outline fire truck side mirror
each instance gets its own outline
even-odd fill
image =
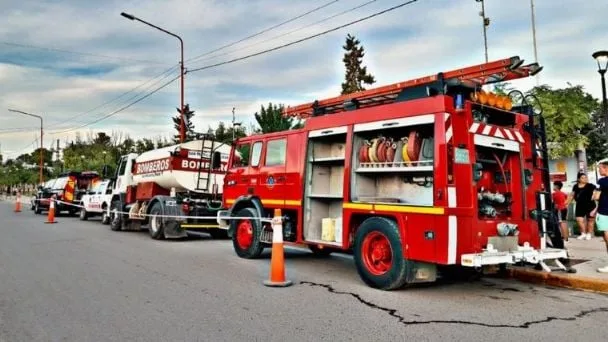
[[[218,151],[217,151],[213,153],[212,158],[212,162],[211,160],[212,165],[212,169],[219,169],[221,166],[221,153]]]

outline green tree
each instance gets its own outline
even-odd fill
[[[601,109],[597,109],[593,114],[589,124],[584,128],[582,130],[582,134],[588,138],[588,144],[586,147],[586,153],[588,162],[593,163],[608,157],[608,137],[605,133],[605,120]]]
[[[550,148],[550,156],[553,158],[566,157],[572,156],[576,149],[582,144],[588,147],[589,139],[584,134],[585,129],[588,129],[591,122],[592,113],[596,112],[600,106],[598,100],[584,91],[581,85],[574,86],[570,85],[566,88],[554,89],[547,85],[543,85],[532,88],[527,94],[535,94],[543,109],[543,115],[546,121],[547,142],[554,142],[554,146]]]
[[[294,118],[286,117],[282,116],[284,105],[274,105],[270,102],[266,108],[262,105],[259,114],[257,111],[254,116],[259,126],[256,130],[257,133],[268,133],[300,128],[302,124],[299,121],[294,123]]]
[[[498,95],[504,96],[508,95],[509,92],[516,88],[511,87],[509,82],[505,82],[501,83],[498,83],[494,84],[493,88],[493,92]]]
[[[370,74],[368,74],[366,66],[362,66],[362,59],[365,54],[363,46],[359,46],[360,41],[353,36],[352,37],[349,33],[346,38],[346,42],[343,48],[346,51],[342,60],[345,66],[345,82],[342,83],[342,95],[348,94],[364,90],[363,83],[370,85],[376,82],[375,78]]]
[[[185,127],[185,137],[184,142],[191,141],[195,139],[194,129],[194,125],[192,122],[192,118],[195,112],[189,109],[189,104],[184,105]],[[181,110],[178,108],[176,108],[178,114],[172,118],[175,128],[178,133],[174,137],[174,143],[176,144],[180,143],[180,138],[181,116]]]

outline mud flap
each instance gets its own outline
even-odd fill
[[[422,262],[414,261],[407,261],[408,265],[407,280],[407,284],[421,283],[430,282],[435,282],[437,278],[437,266],[434,264]]]
[[[186,220],[183,218],[177,218],[184,216],[180,209],[175,198],[168,196],[155,196],[150,202],[158,201],[161,205],[162,211],[162,216],[170,216],[162,218],[163,228],[163,233],[165,238],[171,239],[182,238],[187,237],[187,231],[181,227],[181,222]]]
[[[181,228],[181,226],[179,222],[174,219],[164,219],[163,222],[164,230],[164,234],[165,238],[182,238],[187,237],[187,233],[185,229]]]

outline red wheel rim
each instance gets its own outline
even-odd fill
[[[251,246],[253,239],[253,227],[250,220],[244,220],[240,221],[237,227],[236,238],[238,244],[241,249],[247,249]]]
[[[387,237],[380,232],[374,231],[365,236],[361,249],[361,253],[364,265],[372,274],[377,276],[385,274],[391,269],[393,256],[391,245]]]

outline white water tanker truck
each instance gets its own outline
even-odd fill
[[[157,239],[186,237],[188,230],[200,230],[207,232],[215,238],[226,237],[226,231],[217,224],[215,217],[222,204],[222,188],[231,146],[208,139],[202,139],[148,151],[141,154],[130,153],[121,157],[113,182],[112,199],[108,211],[111,229],[115,231],[148,229],[152,238]]]

